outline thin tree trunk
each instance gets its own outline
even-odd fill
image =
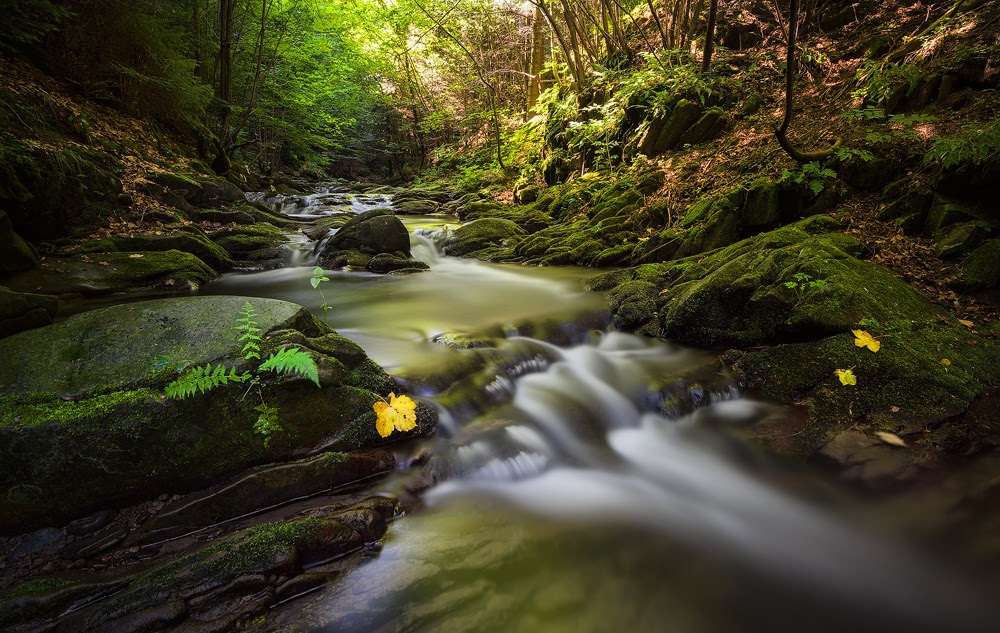
[[[702,74],[707,73],[709,70],[714,49],[714,41],[718,8],[718,0],[711,0],[710,5],[708,20],[706,31],[706,39],[701,70]]]
[[[536,6],[532,26],[531,54],[530,58],[527,108],[528,112],[533,108],[541,92],[541,75],[544,64],[544,16],[540,7]]]

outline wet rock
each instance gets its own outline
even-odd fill
[[[256,468],[226,483],[195,494],[166,506],[163,511],[147,522],[130,542],[142,545],[183,535],[198,529],[294,499],[311,495],[356,481],[389,472],[394,468],[393,455],[386,450],[366,454],[327,453],[314,457],[286,464]]]
[[[0,273],[16,272],[29,269],[36,265],[39,259],[36,251],[14,231],[12,224],[6,213],[0,209]]]
[[[890,446],[873,437],[861,432],[848,430],[837,434],[820,450],[820,455],[836,462],[841,470],[841,476],[848,480],[861,484],[869,488],[882,490],[896,488],[915,479],[920,472],[911,450]]]
[[[395,254],[403,258],[410,258],[410,248],[409,233],[401,221],[389,209],[373,209],[356,215],[348,220],[327,242],[319,260],[328,266],[337,262],[341,253],[353,252],[370,257],[379,254]]]
[[[36,292],[42,289],[52,295],[78,295],[91,296],[116,292],[148,289],[163,292],[186,292],[216,278],[218,274],[195,255],[174,250],[159,252],[123,253],[114,252],[64,257],[47,256],[33,269],[13,275],[4,281],[11,290],[22,292]]]
[[[60,553],[64,559],[91,559],[107,552],[125,540],[130,530],[123,526],[113,526],[86,538],[77,541],[69,545]]]
[[[82,536],[96,531],[110,524],[117,517],[118,512],[114,510],[102,510],[85,517],[71,522],[65,527],[67,534],[78,536]]]
[[[275,595],[279,600],[284,600],[297,596],[324,585],[329,581],[329,575],[320,573],[304,573],[293,578],[283,583],[276,588]]]
[[[202,189],[189,198],[193,205],[203,207],[218,207],[221,203],[246,202],[246,195],[233,184],[221,178],[199,177],[197,181]]]
[[[973,290],[982,290],[996,288],[1000,283],[1000,239],[991,239],[976,249],[961,262],[961,271],[955,285],[961,288]]]
[[[44,528],[35,531],[29,534],[10,552],[9,557],[13,560],[19,560],[33,555],[59,542],[64,536],[62,531],[56,528]]]
[[[460,257],[472,254],[489,246],[501,245],[511,238],[525,235],[526,231],[513,221],[499,218],[484,218],[469,222],[456,229],[444,250],[446,254]]]
[[[214,243],[202,232],[186,230],[185,231],[162,235],[140,235],[121,237],[111,237],[90,241],[75,249],[73,254],[126,253],[159,252],[174,250],[192,254],[216,270],[225,271],[232,268],[232,260],[225,250]]]
[[[210,234],[211,239],[231,257],[241,265],[250,262],[265,262],[282,259],[284,245],[289,241],[286,232],[275,226],[268,224],[253,224],[230,227],[215,231]]]
[[[382,253],[372,257],[368,261],[365,267],[369,272],[380,274],[407,272],[417,272],[429,269],[428,264],[419,261],[412,258],[407,258],[399,257],[392,254]]]
[[[961,200],[948,198],[941,196],[935,196],[931,205],[924,227],[924,232],[929,235],[935,235],[943,228],[953,224],[980,219],[974,205]]]
[[[183,601],[175,600],[165,604],[149,607],[102,624],[94,629],[95,633],[119,633],[125,631],[132,633],[154,633],[168,629],[186,618],[188,613],[187,606]]]
[[[177,374],[171,371],[151,373],[150,362],[160,353],[198,365],[210,362],[241,370],[245,365],[234,329],[244,298],[203,296],[127,304],[76,315],[62,323],[0,339],[0,357],[24,359],[19,363],[0,366],[0,451],[6,456],[0,463],[0,483],[7,492],[0,500],[0,534],[29,529],[44,521],[66,521],[112,505],[202,485],[219,476],[233,474],[257,463],[300,458],[321,447],[350,450],[381,441],[374,429],[374,390],[384,394],[393,388],[390,379],[355,345],[337,335],[302,307],[282,301],[251,299],[264,337],[271,337],[263,354],[296,340],[336,370],[322,390],[307,380],[264,380],[263,394],[279,411],[279,421],[286,431],[275,434],[267,448],[253,429],[253,402],[242,398],[245,388],[235,384],[180,401],[161,399],[162,387]]]
[[[419,200],[411,199],[394,203],[394,208],[395,212],[404,215],[425,215],[437,212],[440,208],[440,204],[431,200]]]
[[[982,221],[968,221],[949,226],[940,231],[940,237],[937,241],[935,251],[938,257],[945,258],[963,254],[969,252],[984,240],[989,233],[989,228]]]
[[[58,309],[59,304],[56,296],[16,292],[0,285],[0,338],[26,330],[50,324]]]

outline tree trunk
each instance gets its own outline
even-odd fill
[[[710,67],[712,55],[714,50],[714,41],[716,26],[718,7],[718,0],[711,0],[706,31],[706,39],[701,70],[702,74],[707,73]]]
[[[541,91],[541,75],[544,64],[544,16],[540,7],[536,6],[532,26],[531,59],[530,58],[527,110],[530,111],[536,103]]]

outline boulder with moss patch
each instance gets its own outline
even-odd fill
[[[14,231],[10,220],[5,212],[0,209],[0,274],[27,270],[38,263],[38,253]]]
[[[192,254],[217,271],[226,271],[232,268],[233,262],[227,251],[214,243],[200,230],[189,230],[195,227],[191,227],[184,230],[159,235],[153,234],[141,234],[130,236],[110,237],[89,241],[73,250],[74,254],[114,253],[160,252],[174,250]]]
[[[139,290],[163,293],[188,292],[218,277],[217,273],[196,256],[175,250],[161,252],[105,253],[81,254],[63,257],[50,256],[43,258],[35,268],[5,278],[4,284],[17,292],[42,292],[55,295],[90,296],[127,291]]]
[[[0,463],[0,482],[5,493],[0,499],[0,532],[11,533],[75,518],[100,508],[201,485],[256,464],[299,457],[320,449],[352,449],[381,442],[374,428],[373,402],[395,388],[390,378],[353,343],[336,334],[302,307],[277,300],[251,299],[270,351],[289,344],[308,350],[317,362],[322,390],[306,379],[262,379],[263,398],[279,410],[278,421],[284,430],[273,435],[267,446],[253,428],[259,398],[245,396],[246,385],[233,384],[179,401],[162,399],[162,387],[178,375],[171,369],[156,369],[152,361],[162,354],[169,366],[214,364],[246,371],[249,362],[242,357],[237,328],[240,307],[247,299],[239,297],[191,297],[121,305],[76,315],[64,322],[0,339],[0,356],[24,360],[0,368],[0,451],[9,456]],[[422,409],[424,423],[430,413]]]
[[[954,417],[1000,382],[1000,368],[995,364],[996,346],[990,338],[977,335],[884,268],[859,259],[861,245],[851,237],[834,232],[840,225],[830,217],[816,216],[703,255],[607,273],[592,280],[591,287],[609,292],[615,324],[695,346],[737,349],[727,355],[728,362],[746,387],[779,401],[806,405],[814,422],[793,441],[795,451],[815,452],[839,430],[860,421],[878,429],[917,436]],[[878,354],[854,345],[853,329],[866,329],[882,342]],[[858,386],[842,386],[833,370],[853,367]],[[990,437],[989,442],[1000,442],[1000,430],[994,428]]]
[[[321,265],[334,268],[350,265],[354,267],[365,267],[373,257],[382,254],[393,255],[399,259],[411,259],[410,242],[409,234],[405,226],[389,208],[376,208],[353,216],[334,233],[327,242],[320,256]]]
[[[496,218],[483,218],[464,224],[453,232],[452,239],[444,249],[446,254],[457,256],[464,256],[473,255],[478,251],[490,246],[501,245],[509,240],[527,234],[520,226],[511,220]]]
[[[50,324],[58,309],[58,300],[56,296],[15,292],[4,286],[0,286],[0,338],[26,330]]]

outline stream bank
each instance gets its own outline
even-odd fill
[[[873,552],[892,550],[886,573],[865,590],[892,602],[885,588],[912,576],[910,556],[831,515],[855,516],[857,500],[814,479],[825,433],[840,431],[841,418],[811,434],[801,432],[816,420],[740,396],[746,376],[725,371],[716,356],[624,334],[599,334],[613,318],[621,327],[661,336],[673,309],[712,316],[713,297],[743,288],[731,279],[713,286],[710,277],[726,271],[724,258],[624,269],[594,279],[590,285],[611,291],[611,312],[598,293],[582,290],[593,270],[490,265],[448,256],[485,232],[454,230],[455,215],[397,215],[410,232],[409,255],[428,265],[424,272],[378,275],[362,263],[328,271],[329,314],[310,285],[311,265],[226,275],[202,290],[211,296],[172,300],[186,311],[232,294],[293,299],[274,308],[295,316],[293,331],[274,336],[273,344],[293,343],[333,357],[326,388],[341,380],[384,395],[390,389],[423,397],[427,433],[436,412],[436,439],[384,444],[375,436],[370,398],[356,408],[354,422],[368,434],[349,446],[329,443],[336,427],[327,392],[302,381],[272,386],[283,407],[315,417],[325,436],[278,455],[283,443],[304,435],[295,426],[276,436],[272,454],[246,454],[251,461],[294,460],[243,472],[200,493],[161,482],[149,488],[142,503],[8,539],[6,566],[28,580],[4,592],[10,630],[45,630],[52,612],[64,613],[55,630],[152,627],[167,630],[278,630],[299,621],[302,631],[390,623],[394,615],[376,604],[386,590],[407,605],[398,618],[426,603],[428,631],[455,617],[497,617],[519,603],[526,619],[569,626],[586,590],[613,589],[597,579],[618,568],[645,577],[654,570],[592,556],[589,572],[570,553],[556,566],[575,581],[550,611],[485,572],[468,593],[449,594],[453,582],[483,569],[440,564],[433,543],[447,560],[475,556],[525,576],[527,587],[550,584],[518,552],[552,549],[560,539],[579,539],[579,529],[599,531],[593,540],[629,561],[642,556],[696,571],[706,561],[690,550],[690,531],[665,509],[690,503],[691,515],[719,512],[757,538],[776,528],[758,517],[784,507],[790,533],[769,557],[695,521],[692,529],[707,539],[696,546],[725,552],[718,566],[746,565],[746,578],[764,578],[768,587],[786,587],[803,573],[819,588],[801,595],[836,627],[886,630],[873,608],[842,596],[841,578],[865,574]],[[869,280],[854,242],[832,231],[837,222],[821,217],[788,227],[734,246],[733,259],[759,257],[775,264],[732,267],[741,274],[774,271],[774,299],[745,321],[762,329],[743,338],[714,341],[755,355],[785,349],[783,337],[807,339],[816,323],[827,323],[832,342],[875,363],[902,363],[887,339],[878,355],[855,347],[847,334],[854,314],[819,317],[824,292],[801,298],[783,283],[783,248],[798,254],[809,247]],[[980,614],[979,589],[964,581],[933,581],[936,572],[924,570],[900,586],[921,596],[924,608],[903,617],[903,604],[884,608],[889,623],[902,616],[911,631],[957,622],[956,630],[975,630],[991,616]],[[379,206],[394,206],[393,192],[326,191],[306,195],[262,196],[259,202],[297,222],[342,224]],[[929,496],[943,511],[941,525],[907,516],[908,542],[953,533],[970,500],[989,498],[993,477],[988,469],[977,474],[959,470],[947,485],[965,479],[965,490],[948,498]],[[176,335],[188,352],[219,359],[208,341],[225,341],[227,307],[211,302],[202,339]],[[805,456],[803,472],[730,437],[778,435]],[[191,321],[166,303],[144,302],[109,309],[143,315],[155,332]],[[912,451],[875,442],[864,429],[852,429],[866,445],[868,466],[912,462]],[[886,480],[878,473],[863,480],[896,499],[922,494],[920,478]],[[449,530],[495,533],[497,524],[510,524],[513,553],[494,552],[479,537],[466,540]],[[644,616],[623,600],[614,611],[638,630],[654,630],[665,620],[661,609]],[[720,588],[691,595],[691,605],[712,604],[737,590],[710,572],[708,580],[691,586]],[[92,320],[83,330],[98,339],[113,320],[91,310],[52,327],[65,329]],[[829,528],[851,554],[840,567],[805,552],[824,552]],[[305,263],[330,230],[311,231],[317,242],[294,239],[288,262]],[[764,630],[800,630],[811,618],[797,610],[767,629],[768,618],[755,619]],[[523,235],[505,223],[494,223],[491,247],[505,249]],[[238,401],[236,392],[192,406],[199,416]],[[691,337],[721,335],[727,329],[694,317]],[[476,200],[437,202],[429,197],[420,210],[459,210]],[[856,306],[888,322],[893,306],[873,300]],[[45,327],[4,340],[40,340],[59,346]],[[835,511],[818,513],[795,495],[819,495]],[[624,532],[644,544],[630,553],[611,548]],[[827,294],[852,292],[853,284],[821,271],[831,284]],[[746,484],[749,507],[736,504],[722,491]],[[732,630],[734,621],[721,618],[693,630]],[[393,564],[416,558],[420,572],[408,577]],[[625,584],[617,592],[638,591],[639,604],[661,599]],[[256,442],[245,414],[236,436]],[[725,300],[754,314],[758,304],[744,298]],[[916,300],[903,289],[890,286],[902,307]],[[52,389],[52,394],[76,397],[79,384]],[[139,349],[152,348],[155,339],[137,329]],[[760,334],[775,337],[773,347],[754,350]],[[693,307],[675,308],[668,284]],[[147,379],[138,365],[120,369],[127,377]],[[383,541],[388,523],[402,516],[397,532]],[[678,570],[678,586],[702,572]],[[479,598],[504,596],[494,608],[485,608]],[[949,355],[963,365],[977,350]],[[81,345],[70,366],[92,355]],[[371,364],[368,355],[395,377],[395,383]],[[762,591],[765,606],[782,593]],[[657,470],[668,463],[679,470],[670,476]],[[696,492],[672,496],[697,481]],[[635,444],[658,447],[648,455]],[[766,559],[804,563],[770,565]],[[759,488],[758,477],[777,488]],[[107,422],[122,422],[117,409]],[[224,449],[227,459],[245,454]],[[387,544],[389,557],[375,556]]]

